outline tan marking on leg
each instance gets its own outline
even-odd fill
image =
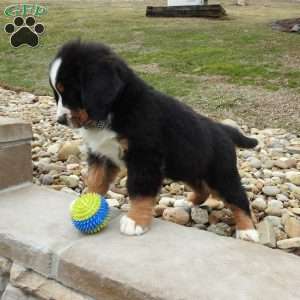
[[[153,197],[136,197],[130,201],[130,209],[127,215],[130,218],[135,221],[136,224],[145,227],[149,226],[151,224],[153,217],[153,210],[156,199]]]
[[[234,205],[230,204],[227,205],[232,209],[236,223],[236,229],[239,230],[243,230],[254,229],[255,227],[253,222],[250,216],[246,214],[243,210]]]
[[[88,188],[87,191],[90,192],[98,193],[104,196],[107,192],[111,183],[113,182],[117,175],[119,171],[119,169],[115,166],[105,164],[97,163],[92,164],[94,165],[89,166],[88,175],[87,174],[86,184]]]
[[[120,145],[122,148],[124,152],[128,150],[128,140],[125,138],[118,138],[118,140],[120,144]]]
[[[202,181],[195,185],[190,185],[190,186],[193,191],[194,192],[189,193],[187,200],[191,202],[195,205],[199,205],[206,201],[207,198],[209,197],[210,191],[208,187],[205,183]]]

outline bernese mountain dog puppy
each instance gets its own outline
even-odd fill
[[[254,148],[258,140],[246,137],[235,128],[218,123],[195,112],[191,108],[175,99],[156,90],[145,82],[118,56],[108,47],[99,43],[86,43],[78,41],[72,41],[64,45],[58,52],[51,64],[49,72],[50,82],[57,104],[57,122],[79,130],[88,148],[88,162],[89,168],[87,178],[88,191],[104,195],[121,168],[127,168],[127,186],[131,207],[127,215],[122,217],[120,223],[121,232],[128,235],[141,235],[149,229],[151,224],[153,207],[165,177],[186,183],[193,191],[189,200],[198,205],[205,201],[210,192],[216,194],[232,208],[236,222],[236,237],[247,240],[258,241],[258,235],[250,216],[249,202],[240,181],[237,164],[235,147]]]

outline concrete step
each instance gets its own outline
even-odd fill
[[[1,164],[0,173],[0,190],[8,187],[26,182],[32,182],[32,172],[31,149],[30,143],[32,138],[32,132],[31,125],[21,120],[7,118],[5,117],[0,117],[0,160]]]
[[[29,184],[0,192],[0,255],[11,259],[42,274],[95,299],[116,300],[152,299],[179,300],[262,299],[267,300],[300,299],[300,262],[299,257],[262,246],[225,237],[221,237],[211,233],[166,222],[156,219],[151,231],[141,237],[127,237],[119,233],[119,222],[120,214],[118,210],[113,210],[113,216],[108,227],[101,233],[90,236],[84,236],[75,230],[69,219],[69,205],[74,196]]]

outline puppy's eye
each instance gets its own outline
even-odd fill
[[[62,93],[64,92],[64,87],[62,83],[57,83],[56,87],[59,92]]]

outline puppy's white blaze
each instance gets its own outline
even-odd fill
[[[71,111],[63,106],[62,103],[62,99],[60,95],[59,96],[57,107],[57,114],[56,112],[57,119],[61,116],[65,114],[70,118],[71,116]]]
[[[257,231],[258,230],[252,229],[249,229],[245,230],[237,230],[236,233],[236,238],[244,240],[256,242],[258,243],[259,241],[259,235]]]
[[[144,228],[139,225],[136,225],[135,221],[128,217],[128,216],[125,215],[121,218],[120,223],[120,229],[121,233],[128,235],[141,235],[145,233],[149,229],[148,227]]]
[[[57,115],[56,113],[57,119],[61,116],[65,114],[67,114],[68,117],[71,117],[71,111],[63,106],[62,103],[62,97],[60,93],[57,89],[56,87],[57,79],[57,75],[60,67],[62,63],[62,59],[61,58],[57,58],[52,64],[50,70],[49,75],[51,83],[53,87],[58,95],[59,99],[58,98]]]

